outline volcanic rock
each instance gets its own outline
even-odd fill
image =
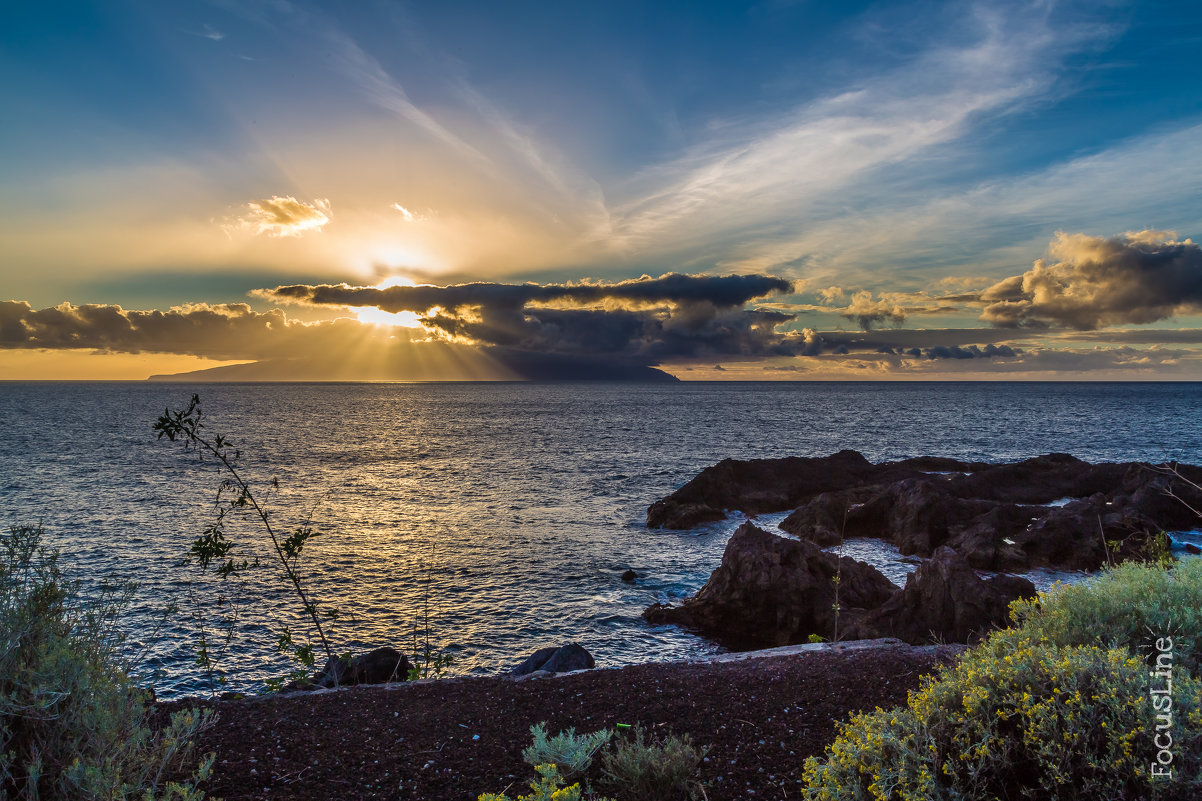
[[[947,642],[974,642],[993,628],[1007,625],[1009,603],[1021,597],[1034,597],[1038,591],[1028,579],[1003,574],[987,580],[979,578],[966,559],[951,548],[945,546],[937,549],[933,557],[910,575],[905,586],[878,608],[870,611],[849,626],[846,632],[846,639],[872,639],[882,637],[896,637],[912,644]]]
[[[391,647],[380,647],[351,659],[349,675],[350,684],[375,684],[408,680],[411,667],[408,657]]]
[[[840,492],[825,492],[818,495],[795,510],[778,525],[781,530],[810,541],[821,547],[836,545],[846,536],[846,529],[849,516],[862,505],[866,491],[847,490]]]
[[[706,469],[671,495],[651,505],[647,515],[647,525],[652,528],[688,528],[724,518],[727,510],[740,510],[750,514],[788,510],[824,492],[833,492],[860,485],[875,485],[921,475],[921,469],[907,462],[873,465],[861,454],[853,450],[844,450],[830,456],[815,458],[793,457],[744,461],[728,459]],[[954,462],[955,467],[964,467],[964,463]]]
[[[553,646],[540,649],[510,671],[510,676],[522,676],[539,671],[550,673],[567,672],[595,668],[595,661],[589,652],[578,643],[571,643],[560,647]]]
[[[777,646],[804,642],[812,633],[831,638],[835,625],[835,576],[841,565],[841,579],[839,583],[840,625],[885,602],[898,588],[873,567],[849,558],[839,559],[810,542],[790,540],[770,534],[746,522],[730,537],[720,565],[697,595],[675,608],[656,603],[642,614],[651,623],[672,623],[696,629],[713,638],[744,646]]]
[[[310,690],[364,684],[376,684],[407,681],[411,667],[408,657],[392,647],[381,647],[355,657],[331,657],[320,671],[310,679],[304,678],[293,681],[283,687],[283,691]]]
[[[903,554],[929,556],[943,544],[957,548],[977,569],[1006,570],[1043,566],[1065,569],[1096,569],[1109,561],[1153,558],[1165,545],[1161,531],[1197,527],[1196,509],[1202,509],[1202,468],[1178,464],[1170,468],[1143,463],[1089,464],[1067,454],[1049,454],[1006,465],[925,457],[873,465],[856,451],[843,451],[828,457],[741,461],[727,460],[705,470],[674,493],[653,504],[648,511],[648,526],[683,528],[723,518],[728,509],[752,514],[795,509],[780,525],[783,530],[823,546],[858,537],[875,537],[894,543]]]

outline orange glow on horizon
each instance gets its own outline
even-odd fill
[[[35,349],[0,350],[0,377],[6,380],[106,380],[141,381],[152,375],[167,375],[243,363],[248,360],[220,360],[187,355],[148,353],[109,353],[86,349],[43,350]]]

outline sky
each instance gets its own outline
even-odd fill
[[[47,2],[5,5],[0,23],[0,379],[135,379],[205,370],[209,379],[388,380],[575,378],[978,380],[1202,380],[1202,6],[1195,2],[620,2],[311,2],[276,0]]]

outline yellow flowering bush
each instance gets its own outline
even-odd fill
[[[517,797],[516,801],[582,801],[582,791],[578,783],[561,788],[562,781],[556,764],[541,764],[534,767],[540,777],[530,783],[531,794]],[[510,801],[509,797],[503,794],[485,793],[478,796],[478,801]],[[608,799],[598,799],[598,801],[608,801]]]
[[[1151,777],[1157,753],[1154,711],[1149,690],[1161,686],[1139,658],[1124,650],[1086,646],[1062,647],[1037,639],[1013,637],[1013,632],[999,632],[911,693],[907,707],[858,714],[844,725],[823,759],[808,758],[804,772],[807,799],[875,799],[881,801],[932,801],[936,799],[1154,799],[1191,798],[1202,789],[1202,684],[1181,674],[1174,685],[1171,722],[1173,779]]]
[[[1125,648],[1146,657],[1153,654],[1152,645],[1157,638],[1172,637],[1174,665],[1197,678],[1202,678],[1202,602],[1202,559],[1185,559],[1166,569],[1160,565],[1127,562],[1106,571],[1090,581],[1072,585],[1057,585],[1037,599],[1018,600],[1011,605],[1011,615],[1021,626],[1021,637],[1044,638],[1056,645],[1096,645],[1107,648]]]

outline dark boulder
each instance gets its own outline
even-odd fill
[[[1024,529],[1033,517],[1032,509],[993,501],[961,498],[953,493],[948,481],[935,477],[918,479],[905,479],[880,490],[867,502],[848,512],[847,537],[873,536],[894,543],[902,554],[929,556],[943,544],[952,544],[965,555],[974,566],[983,569],[997,569],[1003,567],[1022,567],[1026,559],[1020,548],[1003,542]]]
[[[728,459],[706,469],[671,495],[651,505],[647,514],[647,526],[653,528],[688,528],[724,518],[727,510],[739,510],[753,515],[790,509],[824,492],[834,492],[861,485],[874,485],[921,475],[922,471],[903,463],[872,464],[861,454],[853,450],[845,450],[826,457],[789,457],[781,459],[736,460]]]
[[[1031,565],[1073,570],[1096,570],[1110,562],[1148,559],[1168,545],[1161,526],[1124,500],[1107,501],[1107,495],[1099,494],[1051,509],[1014,538]]]
[[[846,633],[846,639],[868,639],[880,637],[896,637],[913,644],[940,642],[974,642],[993,628],[1007,625],[1009,603],[1021,597],[1034,597],[1037,591],[1031,582],[1021,577],[1002,575],[989,579],[980,579],[965,558],[949,547],[942,547],[910,576],[905,586],[878,608],[868,612],[850,625]]]
[[[354,684],[376,684],[407,680],[411,669],[407,656],[390,647],[381,647],[351,659],[350,681]]]
[[[746,522],[731,536],[720,565],[697,595],[675,608],[656,603],[642,614],[651,623],[671,623],[693,628],[713,638],[748,647],[775,646],[804,642],[811,633],[830,638],[834,632],[835,575],[841,564],[841,580],[839,584],[840,626],[884,602],[898,589],[873,567],[849,558],[839,559],[810,542],[790,540],[770,534]]]
[[[1202,510],[1202,491],[1197,482],[1202,479],[1202,469],[1184,465],[1175,467],[1178,472],[1163,466],[1134,465],[1129,471],[1112,501],[1112,505],[1132,510],[1157,523],[1162,529],[1171,530],[1194,529],[1200,524],[1197,510]]]
[[[884,525],[878,536],[894,543],[903,554],[928,555],[947,539],[949,525],[966,516],[962,501],[951,495],[944,486],[936,486],[926,479],[906,479],[892,485],[867,504],[863,513],[883,520]]]
[[[997,571],[1026,569],[1030,564],[1026,554],[1017,544],[1016,537],[1028,527],[1033,519],[1044,510],[1039,508],[1000,503],[964,523],[955,525],[949,532],[946,544],[964,556],[971,566],[977,569]]]
[[[571,643],[561,647],[548,647],[540,649],[510,671],[511,676],[522,676],[538,671],[553,673],[567,672],[595,668],[595,660],[587,650],[577,643]]]
[[[634,582],[638,577],[636,572],[632,569],[628,569],[622,573],[621,578],[622,582],[630,583]]]
[[[550,659],[558,650],[559,646],[552,646],[540,649],[533,653],[517,666],[510,671],[510,675],[525,675],[540,669],[542,665]]]
[[[849,517],[864,503],[866,492],[853,490],[840,492],[824,492],[813,498],[795,510],[778,525],[781,530],[810,541],[821,547],[836,545],[847,536],[854,536],[847,533]]]
[[[314,676],[311,683],[314,687],[331,688],[329,687],[400,682],[408,680],[411,665],[406,655],[391,647],[381,647],[352,658],[336,657],[329,659],[321,671]],[[307,689],[302,684],[295,689]]]

